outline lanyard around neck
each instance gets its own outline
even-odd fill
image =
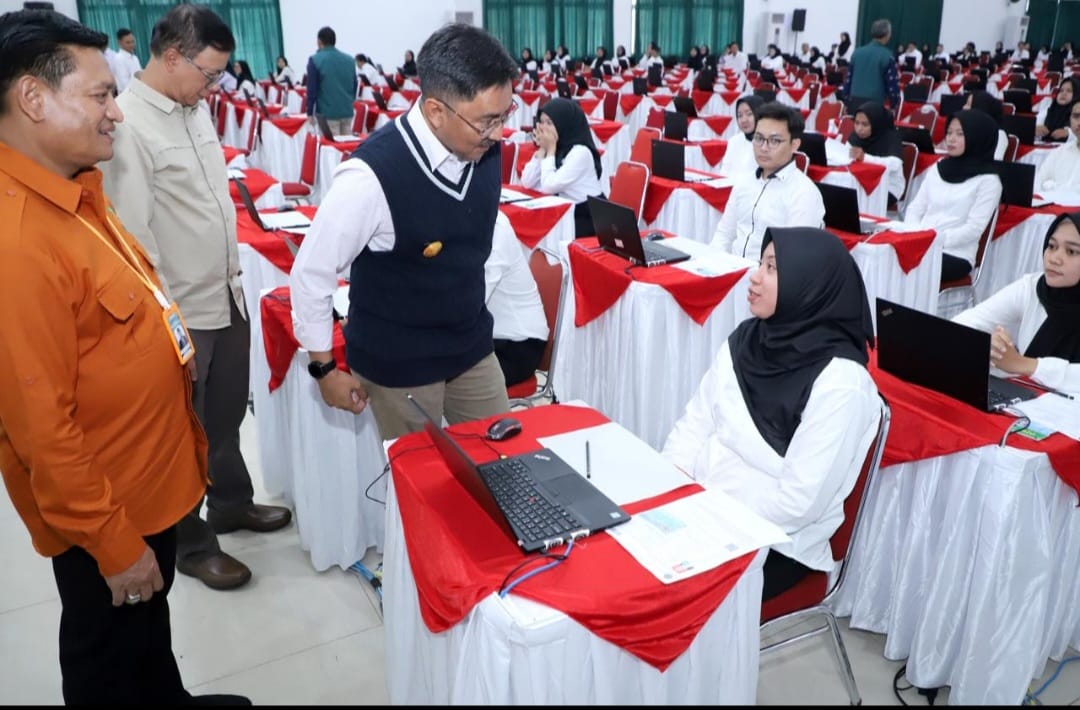
[[[169,308],[170,304],[161,291],[153,282],[147,273],[142,267],[136,254],[112,222],[107,214],[104,219],[106,225],[111,233],[126,252],[127,258],[97,228],[80,215],[76,214],[77,219],[85,226],[130,269],[134,272],[139,279],[153,295],[155,299],[163,309]]]

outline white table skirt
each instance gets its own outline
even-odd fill
[[[603,640],[559,611],[512,594],[501,600],[495,593],[483,600],[458,625],[438,635],[428,630],[420,616],[416,588],[402,533],[402,524],[391,484],[388,494],[386,547],[383,562],[384,616],[387,684],[392,704],[562,705],[571,704],[753,704],[756,696],[758,670],[762,551],[682,655],[663,673],[617,646]]]
[[[572,282],[568,296],[562,302],[563,317],[553,386],[560,400],[584,400],[659,451],[713,361],[722,344],[738,324],[750,316],[747,300],[749,271],[731,289],[701,327],[691,319],[666,290],[659,286],[635,281],[608,310],[580,328],[574,325],[575,305]],[[564,245],[562,252],[565,259],[568,249]]]
[[[595,145],[602,150],[601,161],[602,172],[601,177],[601,187],[605,195],[610,195],[610,183],[619,164],[629,159],[633,135],[628,125],[624,125],[605,142],[600,141],[595,132],[591,132]]]
[[[822,182],[828,184],[855,189],[857,194],[858,208],[860,213],[884,217],[887,211],[889,177],[888,167],[881,177],[876,187],[871,193],[867,193],[860,182],[850,172],[842,171],[830,171],[823,177]]]
[[[876,298],[881,297],[893,302],[933,314],[937,313],[941,268],[943,239],[937,235],[918,265],[906,274],[901,268],[894,248],[887,244],[859,243],[850,251],[862,275],[872,316],[876,322]]]
[[[673,190],[657,214],[657,218],[645,226],[650,229],[660,229],[704,243],[711,242],[716,228],[722,218],[723,212],[712,205],[691,189],[679,187]],[[711,168],[708,172],[714,172]]]
[[[267,209],[276,209],[285,204],[285,198],[281,183],[277,182],[271,186],[257,198],[254,201],[255,208],[260,210]]]
[[[303,127],[290,137],[270,121],[263,121],[261,138],[255,150],[248,159],[250,163],[283,182],[295,182],[299,180],[305,139],[310,126]]]
[[[236,106],[223,97],[221,100],[226,101],[226,115],[224,125],[224,134],[221,140],[222,145],[248,150],[248,137],[252,124],[256,117],[256,113],[252,110],[244,111],[242,122],[237,120]]]
[[[312,193],[312,203],[318,205],[325,197],[332,183],[334,171],[349,154],[344,153],[336,148],[320,144],[319,149],[315,184]]]
[[[865,521],[849,563],[849,581],[834,607],[840,615],[851,617],[851,627],[887,634],[884,656],[896,660],[907,658],[907,678],[918,687],[951,686],[950,703],[969,705],[1020,705],[1032,679],[1044,675],[1046,658],[1059,660],[1080,645],[1080,517],[1075,491],[1059,480],[1044,454],[990,446],[937,458],[882,468],[867,494]]]

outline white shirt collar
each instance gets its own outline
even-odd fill
[[[775,173],[773,177],[785,183],[793,174],[793,171],[797,171],[799,170],[794,159],[787,164]],[[756,178],[760,181],[764,181],[771,178],[767,178],[762,171],[762,174]]]
[[[441,141],[436,137],[424,116],[421,109],[422,96],[410,109],[406,115],[407,120],[415,135],[418,143],[433,170],[445,173],[455,173],[459,174],[464,168],[468,161],[462,161],[443,145]]]

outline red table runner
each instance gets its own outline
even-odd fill
[[[608,535],[601,533],[578,542],[565,563],[516,585],[513,593],[558,609],[594,633],[664,672],[688,647],[743,574],[754,557],[754,552],[704,573],[673,584],[661,584]],[[425,432],[403,435],[388,451],[406,548],[416,584],[421,615],[427,628],[437,634],[458,624],[476,604],[497,591],[508,573],[525,559],[517,547],[452,476]],[[595,410],[553,404],[515,413],[525,429],[522,435],[493,445],[499,452],[512,455],[539,448],[537,438],[605,423],[609,420]],[[490,421],[478,420],[449,428],[461,438],[461,445],[478,463],[493,459],[492,451],[479,441]],[[702,490],[694,483],[654,498],[623,506],[633,515]]]
[[[262,326],[264,349],[271,374],[268,385],[270,393],[274,391],[282,384],[294,355],[300,346],[295,337],[291,317],[291,300],[288,286],[284,286],[272,290],[260,299],[260,311]],[[333,330],[333,341],[332,350],[338,369],[348,372],[344,337],[340,324],[335,322]]]
[[[721,162],[726,152],[728,142],[723,139],[700,141],[693,143],[687,143],[687,145],[695,145],[701,148],[703,157],[710,166],[715,166]]]
[[[849,250],[853,249],[856,245],[871,241],[876,244],[887,244],[893,247],[899,264],[902,270],[906,274],[919,265],[932,244],[937,232],[932,229],[914,232],[902,232],[884,231],[866,237],[830,228],[827,230],[840,238]]]
[[[690,183],[658,177],[654,175],[649,177],[642,217],[646,224],[651,223],[656,219],[665,202],[676,189],[688,189],[693,191],[717,210],[724,211],[731,193],[731,186],[715,187],[700,183]]]
[[[935,153],[928,153],[918,152],[914,172],[916,176],[922,174],[925,170],[934,165],[945,156]]]
[[[670,105],[674,97],[672,95],[656,94],[650,94],[650,98],[656,106],[662,109],[666,109],[666,107]]]
[[[224,156],[227,165],[238,156],[247,154],[246,150],[241,149],[229,146],[221,145]]]
[[[808,166],[807,174],[814,182],[821,182],[825,176],[831,173],[837,173],[850,172],[863,189],[867,195],[871,194],[879,185],[887,169],[885,165],[861,161],[857,161],[845,166],[822,166],[812,164]]]
[[[695,120],[700,120],[705,122],[713,132],[720,136],[722,136],[732,121],[732,117],[724,115],[715,115],[713,116],[700,116]]]
[[[590,130],[594,133],[597,140],[602,144],[606,144],[617,132],[623,128],[626,124],[622,122],[613,120],[603,120],[601,121],[590,121],[589,126]]]
[[[623,114],[624,115],[628,115],[636,109],[643,97],[635,94],[619,94],[619,106]]]
[[[633,281],[658,285],[669,293],[687,315],[697,323],[703,325],[717,305],[726,298],[731,289],[747,272],[745,268],[715,277],[704,277],[667,265],[652,267],[630,267],[626,260],[599,248],[598,240],[593,237],[576,239],[568,248],[575,296],[575,327],[582,327],[602,314],[618,300]]]
[[[580,105],[585,114],[589,115],[594,111],[600,100],[598,98],[584,97],[576,97],[575,99]]]
[[[279,182],[278,180],[266,173],[260,170],[251,168],[242,170],[245,175],[244,183],[251,196],[253,201],[258,200],[266,191]],[[232,200],[235,205],[243,205],[241,198],[234,182],[230,179],[229,184],[229,189]]]
[[[528,249],[533,249],[551,231],[574,205],[568,203],[560,205],[532,209],[514,204],[501,204],[499,208],[508,218],[517,237]],[[509,189],[536,197],[544,196],[541,192],[525,188],[519,185],[505,186]]]
[[[275,231],[265,232],[252,221],[246,210],[240,209],[237,214],[237,232],[238,242],[250,246],[279,269],[287,274],[291,271],[294,258],[284,240],[293,239],[295,244],[299,244],[302,239],[299,235],[294,235],[281,231]],[[316,206],[299,206],[298,211],[306,215],[309,219],[313,219],[317,208]]]

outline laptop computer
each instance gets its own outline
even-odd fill
[[[703,182],[714,179],[714,176],[703,175],[687,178],[685,168],[685,144],[662,140],[653,140],[651,154],[652,164],[652,174],[658,177],[692,183]],[[665,121],[667,121],[667,115],[674,112],[665,112]]]
[[[1027,90],[1030,95],[1037,93],[1037,81],[1034,79],[1025,79],[1011,82],[1009,89],[1020,90]]]
[[[688,116],[684,113],[676,111],[664,111],[664,137],[669,140],[686,141],[688,128]]]
[[[1002,92],[1002,102],[1014,104],[1016,113],[1020,114],[1025,113],[1032,113],[1032,103],[1030,91],[1017,89],[1008,89]]]
[[[850,233],[869,236],[883,229],[877,222],[861,218],[859,213],[857,193],[855,189],[819,182],[814,183],[820,191],[825,211],[824,220],[826,227]]]
[[[647,75],[647,79],[649,84],[657,87],[662,85],[662,77],[663,67],[659,64],[653,63],[648,66]]]
[[[810,131],[805,131],[801,137],[799,150],[807,155],[811,165],[828,166],[827,155],[825,145],[826,137],[822,134]]]
[[[593,67],[590,71],[591,78],[598,79],[603,79],[603,70],[599,67]]]
[[[563,98],[570,99],[573,97],[569,84],[565,79],[559,78],[556,82],[557,92],[558,96]]]
[[[282,230],[304,234],[311,225],[311,221],[303,214],[295,210],[273,213],[260,213],[257,209],[249,191],[243,181],[237,178],[232,178],[246,210],[252,220],[262,231],[267,232]],[[286,239],[291,251],[295,254],[295,245]]]
[[[378,87],[373,87],[371,92],[373,99],[377,106],[382,111],[387,111],[389,110],[385,99],[380,88]]]
[[[1024,114],[1019,114],[1003,115],[1001,119],[1001,128],[1008,134],[1016,135],[1022,145],[1035,145],[1036,116],[1030,113]]]
[[[907,102],[926,103],[929,96],[929,89],[924,83],[910,83],[904,88],[903,95],[903,100]]]
[[[838,71],[826,71],[826,84],[832,86],[842,86],[844,77],[842,73]]]
[[[903,59],[904,69],[905,71],[914,72],[916,69],[916,58],[911,56],[905,56]]]
[[[1035,165],[1016,162],[994,161],[994,166],[1002,184],[1001,204],[1012,205],[1029,208],[1032,206],[1034,183],[1036,169]]]
[[[587,92],[590,88],[585,78],[582,74],[576,74],[574,77],[575,82],[579,89],[583,92]]]
[[[924,128],[920,126],[898,126],[897,130],[902,141],[906,142],[910,142],[916,145],[918,152],[922,153],[933,154],[935,150],[931,134]]]
[[[989,361],[991,334],[879,298],[876,302],[878,363],[881,369],[909,382],[947,395],[984,411],[997,411],[1039,395],[1034,391],[989,373]]]
[[[609,77],[613,75],[613,71],[610,63],[606,62],[602,64],[602,69],[603,75]]]
[[[691,258],[688,254],[656,242],[643,240],[638,227],[634,211],[627,207],[598,197],[589,197],[588,201],[595,230],[601,247],[610,252],[628,260],[636,265],[649,267],[680,262]]]
[[[697,117],[698,115],[693,99],[686,97],[676,96],[672,98],[673,104],[678,112],[688,117]]]
[[[628,521],[631,517],[576,470],[547,448],[482,464],[475,463],[447,431],[438,425],[410,394],[408,399],[423,418],[424,428],[454,477],[487,514],[527,553],[546,550]]]
[[[632,79],[633,92],[635,95],[642,96],[646,95],[648,92],[647,80],[642,77],[636,77]]]
[[[957,112],[963,109],[968,97],[963,94],[942,94],[940,98],[940,115],[947,119]]]

